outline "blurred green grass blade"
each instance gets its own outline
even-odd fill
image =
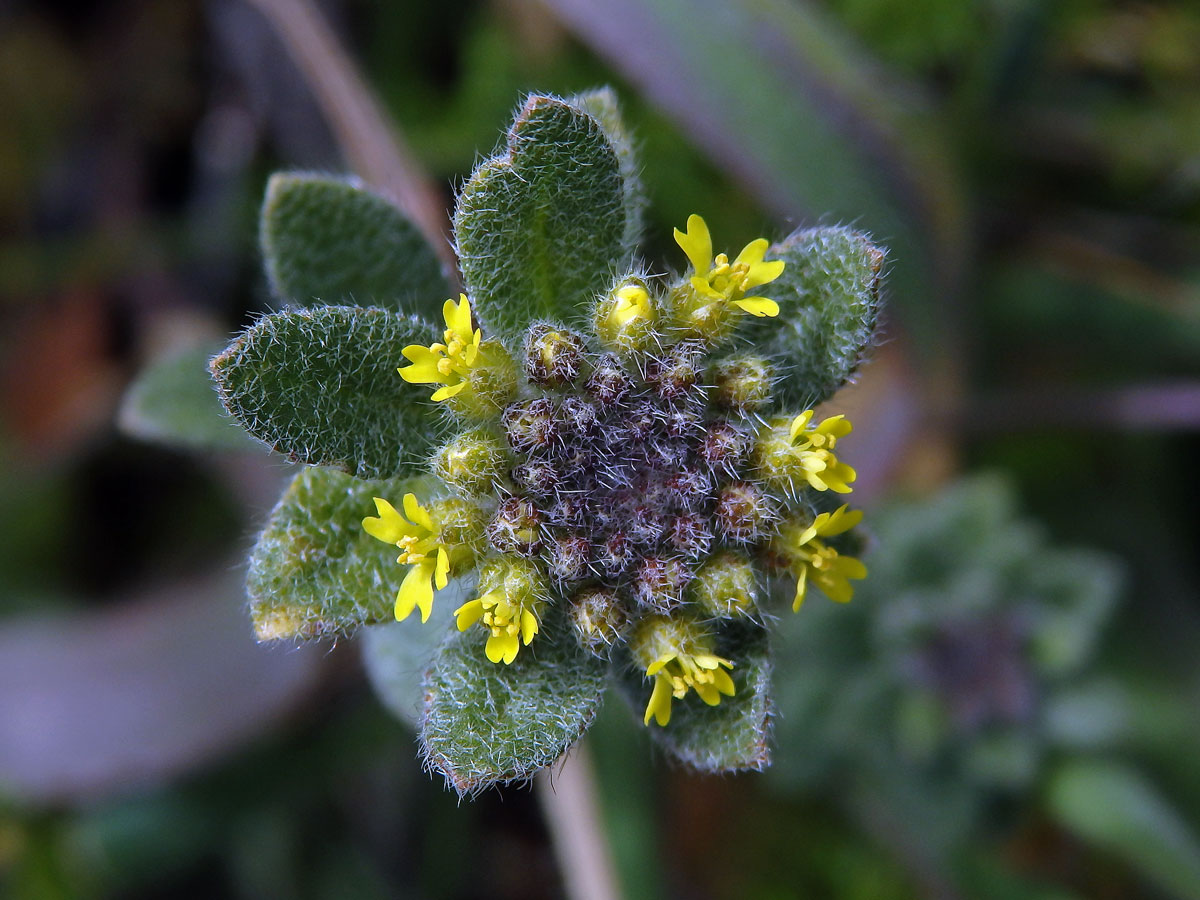
[[[213,342],[170,352],[150,362],[133,380],[125,394],[118,415],[118,424],[122,431],[140,439],[202,450],[257,450],[255,443],[222,408],[208,368],[209,360],[224,348],[224,342]]]
[[[1146,877],[1173,894],[1181,897],[1200,898],[1200,843],[1191,827],[1139,772],[1120,763],[1089,760],[1066,762],[1051,778],[1048,794],[1049,808],[1062,824],[1082,837],[1120,856],[1138,868]]]
[[[892,290],[908,314],[907,323],[933,353],[944,355],[954,351],[944,339],[948,318],[944,302],[953,293],[960,277],[967,233],[955,169],[937,120],[917,102],[917,92],[901,85],[899,77],[860,54],[847,37],[812,4],[790,0],[549,0],[550,6],[588,43],[613,63],[674,118],[721,165],[753,189],[764,204],[786,219],[801,217],[850,224],[889,248],[892,262],[888,276]]]

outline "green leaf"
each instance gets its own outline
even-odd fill
[[[754,342],[772,354],[780,367],[778,393],[783,400],[811,408],[829,397],[853,375],[871,342],[878,316],[880,275],[885,252],[871,243],[867,236],[839,226],[797,231],[768,251],[767,259],[783,259],[787,265],[779,279],[762,287],[760,292],[780,303],[779,317],[748,323]]]
[[[1052,811],[1065,826],[1085,838],[1124,858],[1167,891],[1181,897],[1200,898],[1200,844],[1190,827],[1139,772],[1118,763],[1087,760],[1066,763],[1054,774],[1049,787],[1049,804]]]
[[[435,418],[423,386],[406,384],[396,372],[404,345],[429,344],[438,336],[423,321],[386,310],[345,307],[325,307],[309,310],[291,310],[262,317],[211,363],[223,405],[252,435],[300,463],[335,466],[363,478],[383,478],[415,473],[422,469],[432,442]]]
[[[701,772],[716,773],[764,770],[770,763],[769,731],[773,708],[771,693],[771,662],[766,631],[758,626],[742,627],[731,627],[718,641],[718,653],[735,663],[731,672],[737,692],[733,697],[723,697],[718,706],[706,706],[694,692],[673,702],[669,724],[662,728],[652,721],[648,728],[651,736],[676,759]],[[638,671],[629,671],[621,684],[640,717],[650,696],[651,684]]]
[[[258,640],[307,639],[351,634],[361,626],[393,621],[394,598],[407,569],[396,562],[397,549],[367,535],[361,528],[361,518],[375,514],[372,498],[379,496],[396,503],[409,490],[429,498],[429,481],[421,479],[361,480],[332,469],[307,467],[295,477],[272,512],[251,553],[247,581],[251,615]],[[405,622],[408,626],[420,627],[418,622]]]
[[[364,666],[370,683],[381,703],[394,715],[415,729],[418,724],[423,698],[423,678],[440,644],[445,640],[453,619],[453,611],[470,597],[476,583],[474,578],[463,577],[451,580],[445,589],[437,592],[429,621],[421,624],[416,614],[402,622],[392,622],[365,629],[362,633],[362,650]]]
[[[505,152],[481,163],[459,195],[453,224],[464,279],[482,320],[501,334],[514,335],[534,319],[545,317],[559,319],[585,313],[596,295],[610,287],[615,273],[625,271],[631,256],[624,244],[631,229],[619,157],[599,121],[568,102],[535,94],[525,102],[508,134]]]
[[[272,292],[285,303],[297,305],[348,305],[402,308],[440,321],[441,305],[452,293],[439,259],[417,227],[389,201],[365,189],[357,180],[305,173],[277,173],[269,181],[260,219],[260,241]]]
[[[205,344],[169,353],[153,361],[138,374],[124,395],[117,422],[124,432],[140,439],[206,450],[249,450],[255,447],[244,432],[227,414],[222,407],[208,370],[209,360],[225,345],[221,344]]]
[[[633,255],[641,242],[645,225],[644,216],[648,201],[644,186],[640,178],[640,167],[632,135],[626,125],[614,90],[608,86],[572,96],[568,100],[572,105],[594,117],[603,129],[618,157],[625,195],[626,229],[623,241],[624,249],[629,256]]]
[[[512,665],[494,664],[484,654],[485,633],[478,625],[452,636],[441,649],[425,680],[425,705],[421,723],[421,741],[427,766],[442,773],[460,795],[473,794],[493,785],[526,779],[555,760],[586,731],[598,709],[605,684],[606,665],[579,647],[560,609],[551,607],[533,644],[522,648]]]

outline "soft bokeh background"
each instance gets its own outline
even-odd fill
[[[447,0],[438,4],[329,0],[320,9],[412,152],[410,175],[436,186],[432,213],[444,222],[454,186],[492,146],[522,92],[617,87],[640,143],[650,204],[648,259],[679,263],[668,235],[691,211],[705,214],[725,247],[815,221],[856,224],[890,247],[888,323],[871,367],[836,405],[856,419],[850,453],[876,535],[871,578],[848,609],[811,602],[780,631],[776,767],[767,775],[696,779],[659,759],[620,701],[612,697],[590,740],[623,889],[632,898],[1200,897],[1200,606],[1197,601],[1197,431],[1200,421],[1200,14],[1192,3],[1102,0]],[[461,805],[418,768],[411,732],[387,715],[364,684],[353,647],[259,648],[240,607],[240,561],[287,475],[286,464],[253,451],[186,452],[125,436],[138,414],[121,400],[143,366],[242,327],[269,303],[255,248],[257,208],[267,174],[282,167],[346,171],[349,153],[275,26],[300,20],[297,4],[265,0],[2,1],[0,14],[0,892],[16,897],[561,897],[544,823],[528,790],[504,790]]]

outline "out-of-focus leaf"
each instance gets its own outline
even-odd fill
[[[250,450],[255,447],[244,431],[222,408],[208,368],[209,360],[225,346],[221,344],[203,344],[168,354],[152,362],[140,372],[127,390],[120,409],[118,423],[123,431],[138,438],[200,449]]]
[[[436,333],[421,320],[387,310],[346,307],[321,307],[309,310],[291,310],[262,317],[211,362],[223,404],[251,434],[296,461],[314,465],[334,466],[364,478],[386,478],[422,471],[436,421],[424,400],[424,391],[403,382],[396,372],[404,345],[432,343]]]
[[[1200,843],[1191,827],[1139,772],[1119,763],[1084,760],[1065,763],[1053,776],[1049,786],[1048,799],[1051,811],[1069,829],[1123,857],[1163,888],[1179,897],[1200,898]]]
[[[288,305],[347,305],[395,308],[424,315],[439,321],[441,307],[451,290],[438,258],[416,226],[393,204],[363,187],[357,180],[305,173],[277,173],[269,181],[260,220],[260,239],[268,277],[274,294]]]

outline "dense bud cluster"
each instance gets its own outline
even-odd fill
[[[776,301],[749,292],[779,276],[784,263],[763,261],[766,241],[752,242],[734,261],[713,252],[704,222],[694,216],[676,238],[693,264],[693,274],[664,287],[641,275],[629,274],[596,299],[590,335],[544,320],[528,326],[513,356],[497,341],[484,339],[465,299],[446,305],[446,343],[406,349],[405,379],[442,385],[435,394],[468,426],[435,453],[432,469],[459,496],[451,501],[477,510],[451,516],[480,571],[479,597],[457,610],[460,629],[479,623],[488,629],[487,658],[510,664],[539,631],[544,610],[561,603],[579,646],[599,656],[633,660],[655,686],[645,717],[667,723],[672,701],[694,691],[709,705],[734,692],[737,661],[717,655],[726,623],[741,619],[759,623],[765,569],[789,570],[797,577],[796,608],[811,582],[839,601],[849,597],[848,579],[862,577],[862,565],[828,541],[852,527],[860,516],[845,509],[817,514],[810,491],[848,492],[856,474],[833,453],[850,426],[840,415],[814,423],[812,410],[772,417],[773,368],[763,356],[723,350],[740,316],[777,316]],[[411,539],[401,523],[391,530],[420,551],[410,551],[424,603],[426,584],[444,582],[444,562],[467,559],[447,542],[446,528],[426,538],[417,521]]]

